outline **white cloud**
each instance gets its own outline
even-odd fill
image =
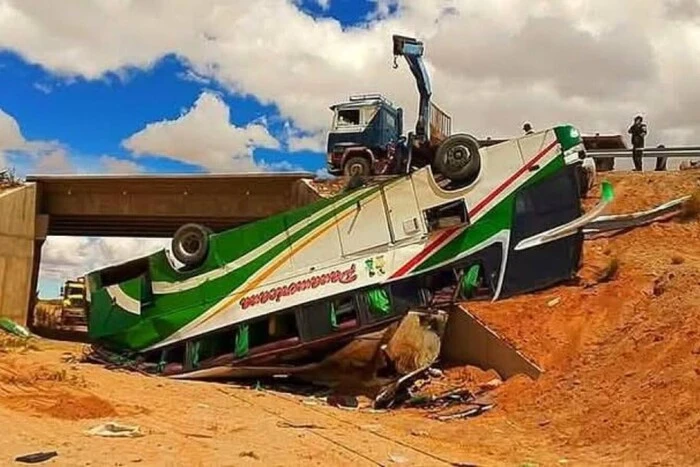
[[[191,108],[175,120],[165,120],[149,124],[143,129],[123,141],[123,146],[130,150],[137,156],[147,154],[164,156],[184,162],[201,166],[211,171],[255,171],[257,168],[252,156],[256,147],[279,149],[279,143],[268,131],[263,124],[251,123],[243,127],[238,127],[230,123],[230,110],[226,103],[213,93],[203,92]]]
[[[289,138],[287,142],[289,151],[292,152],[308,151],[319,152],[324,152],[326,148],[325,134],[319,133],[321,134],[310,136],[293,136]]]
[[[40,279],[61,280],[78,277],[89,271],[131,259],[140,256],[146,255],[163,248],[169,248],[170,239],[157,239],[106,237],[62,237],[48,237],[42,249],[42,260],[40,270]]]
[[[16,120],[10,115],[0,109],[0,167],[3,166],[3,160],[6,152],[17,150],[22,150],[25,146],[26,142],[22,134],[19,126]]]
[[[417,100],[414,82],[406,66],[391,70],[391,33],[415,35],[426,41],[426,55],[437,102],[453,116],[453,127],[478,135],[511,136],[518,134],[522,121],[528,119],[538,127],[567,120],[591,131],[621,131],[636,112],[645,112],[651,125],[650,144],[674,142],[671,138],[683,129],[700,138],[700,89],[695,85],[700,67],[700,25],[697,3],[690,0],[595,0],[564,2],[537,0],[501,0],[497,2],[476,2],[469,0],[377,0],[370,22],[346,29],[333,18],[310,18],[292,0],[250,2],[167,0],[140,2],[73,1],[49,10],[41,0],[0,0],[0,47],[9,48],[59,74],[84,76],[92,79],[130,67],[147,68],[167,53],[175,53],[191,66],[197,78],[214,78],[232,91],[255,96],[263,103],[276,103],[283,117],[292,119],[295,126],[311,134],[328,129],[329,105],[357,92],[381,92],[406,108],[406,129],[413,125]],[[293,144],[311,144],[307,139]]]
[[[288,161],[271,162],[269,163],[264,160],[260,160],[257,164],[258,169],[263,171],[278,172],[308,172],[301,166]]]
[[[284,127],[284,140],[286,144],[286,148],[290,152],[311,151],[316,152],[325,152],[326,142],[326,132],[321,131],[310,134],[306,134],[293,127],[290,122],[285,122]]]
[[[110,156],[101,156],[99,160],[100,161],[100,165],[105,172],[113,174],[130,174],[141,173],[145,171],[144,168],[135,162],[130,160],[118,158]]]
[[[331,179],[335,177],[329,173],[327,168],[321,168],[323,169],[318,169],[315,173],[315,177],[319,179]]]
[[[0,109],[0,168],[7,166],[33,167],[55,169],[62,171],[67,170],[67,161],[64,148],[56,141],[25,140],[17,120],[12,116]]]
[[[57,148],[46,153],[36,156],[33,171],[38,174],[65,174],[76,173],[78,170],[69,158],[65,150],[61,148]]]

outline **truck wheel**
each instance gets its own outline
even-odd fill
[[[481,161],[478,140],[470,135],[462,134],[455,134],[448,137],[438,148],[435,156],[434,165],[438,172],[453,181],[463,181],[475,178],[478,174],[481,168]]]
[[[199,266],[204,260],[208,252],[209,242],[209,235],[211,231],[207,228],[193,223],[184,225],[177,230],[172,241],[172,251],[175,258],[189,268]]]
[[[350,157],[346,162],[344,166],[344,175],[349,176],[369,176],[371,171],[370,162],[364,157],[358,156]]]

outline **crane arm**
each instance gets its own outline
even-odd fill
[[[416,124],[415,136],[418,141],[422,142],[426,142],[430,140],[430,123],[431,101],[432,91],[429,77],[422,58],[424,50],[424,46],[422,42],[413,38],[397,35],[393,35],[393,52],[395,60],[399,56],[403,56],[406,60],[412,73],[415,78],[420,98],[418,117]]]

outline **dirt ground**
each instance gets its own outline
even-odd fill
[[[40,451],[58,451],[50,465],[217,465],[518,465],[700,465],[697,439],[700,428],[700,221],[673,221],[586,243],[581,283],[565,285],[525,297],[494,303],[472,303],[468,307],[544,368],[545,374],[535,382],[516,376],[494,391],[495,408],[478,418],[441,422],[429,418],[424,410],[406,409],[382,413],[334,408],[300,395],[211,383],[182,382],[117,371],[71,361],[70,354],[80,355],[80,345],[41,340],[26,346],[10,339],[0,340],[0,419],[4,421],[0,445],[0,464],[11,465],[15,456]],[[617,194],[612,213],[641,209],[693,192],[698,186],[700,173],[610,175]],[[86,435],[86,430],[109,420],[142,427],[143,438],[105,438]],[[448,369],[446,381],[473,385],[478,378],[492,377],[467,368]],[[612,262],[619,267],[609,282],[594,283]]]

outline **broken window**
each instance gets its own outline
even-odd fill
[[[387,287],[378,287],[372,289],[366,290],[358,294],[358,297],[361,302],[365,315],[366,322],[375,322],[390,317],[402,311],[394,307]]]
[[[450,227],[464,224],[468,222],[468,215],[464,199],[455,201],[431,208],[424,211],[426,223],[430,232]]]
[[[353,327],[358,324],[357,315],[357,308],[355,300],[353,296],[348,296],[331,301],[330,308],[331,324],[334,330],[345,328]]]
[[[121,283],[142,276],[148,276],[149,272],[149,258],[140,258],[135,260],[127,262],[101,270],[99,274],[99,287],[105,287]]]
[[[300,326],[302,330],[303,340],[309,341],[328,336],[338,331],[349,329],[359,325],[358,310],[357,302],[354,295],[346,295],[341,297],[330,300],[326,300],[313,303],[302,306],[299,313]]]
[[[284,346],[299,337],[297,326],[296,317],[294,310],[290,310],[272,314],[260,319],[248,323],[248,327],[247,336],[249,349],[253,351],[260,351]]]
[[[426,304],[428,300],[424,295],[425,288],[421,286],[418,279],[415,278],[406,280],[390,284],[391,296],[394,312],[399,313],[404,313],[412,308]]]
[[[360,109],[344,109],[342,110],[338,110],[338,118],[337,122],[338,126],[356,126],[360,125]]]

